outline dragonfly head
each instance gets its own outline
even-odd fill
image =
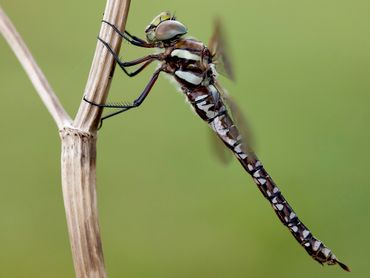
[[[153,20],[147,27],[145,30],[146,36],[149,42],[157,42],[168,41],[182,36],[187,33],[187,29],[181,22],[177,21],[175,17],[169,12],[163,12],[156,16]]]

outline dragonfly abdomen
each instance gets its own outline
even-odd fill
[[[229,115],[225,106],[215,86],[210,85],[200,87],[188,92],[187,96],[198,115],[209,124],[226,146],[232,151],[243,167],[252,177],[257,186],[263,195],[270,203],[281,222],[288,228],[299,244],[303,246],[310,256],[321,264],[326,264],[333,265],[338,263],[342,268],[348,271],[348,267],[338,261],[332,251],[328,248],[319,240],[313,236],[311,232],[300,220],[292,208],[286,200],[255,154],[247,148],[246,143],[243,141],[238,129]]]

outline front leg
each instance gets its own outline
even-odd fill
[[[114,51],[110,45],[105,41],[98,37],[99,41],[101,41],[112,55],[117,63],[121,68],[124,72],[126,74],[130,77],[132,77],[136,75],[146,68],[149,64],[155,60],[163,60],[162,55],[158,54],[159,55],[154,55],[154,54],[143,57],[129,62],[125,62],[121,61],[118,55]],[[128,72],[125,67],[129,67],[137,65],[143,63],[143,62],[147,62],[146,63],[133,72]]]
[[[121,32],[115,25],[107,21],[103,20],[101,21],[112,27],[115,32],[120,36],[130,43],[136,46],[147,48],[152,48],[156,47],[154,45],[147,42],[146,41],[139,38],[130,34],[128,31]]]

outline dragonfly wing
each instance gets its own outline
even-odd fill
[[[230,163],[233,157],[231,152],[227,149],[222,141],[219,139],[211,128],[208,128],[209,139],[212,152],[221,162],[221,163],[226,165],[226,164]]]
[[[254,140],[252,135],[250,126],[248,122],[236,103],[220,83],[217,79],[214,85],[220,94],[225,105],[226,105],[227,109],[230,113],[233,120],[236,126],[239,131],[243,141],[246,148],[246,152],[251,154],[253,152]]]
[[[225,37],[222,27],[221,21],[218,17],[215,21],[213,34],[209,41],[208,47],[213,57],[213,63],[215,64],[217,72],[232,80],[236,80],[235,79],[231,58],[230,60],[230,52],[228,48],[227,40]]]

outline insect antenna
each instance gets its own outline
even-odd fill
[[[174,15],[176,15],[176,11],[174,11],[172,16],[171,19],[172,20],[176,20],[176,16]]]

